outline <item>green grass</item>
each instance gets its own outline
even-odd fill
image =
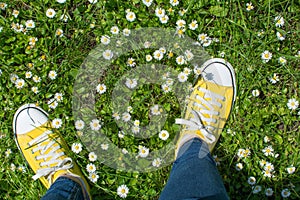
[[[81,65],[91,50],[99,44],[102,35],[111,35],[110,28],[116,24],[121,31],[125,28],[132,29],[147,27],[175,28],[177,20],[182,19],[187,22],[185,35],[197,41],[197,36],[203,32],[212,38],[220,40],[204,48],[212,57],[220,57],[224,52],[224,58],[235,67],[237,82],[237,101],[213,154],[220,160],[219,171],[222,176],[229,196],[233,199],[269,199],[265,194],[265,188],[272,188],[274,193],[271,199],[281,199],[281,191],[286,188],[291,192],[290,199],[300,199],[300,178],[299,174],[300,156],[299,152],[300,132],[300,109],[290,110],[287,105],[289,99],[300,101],[300,69],[299,54],[300,48],[299,1],[252,1],[254,9],[246,12],[246,1],[233,0],[229,1],[195,1],[191,0],[181,1],[171,14],[167,11],[171,6],[169,1],[157,0],[150,7],[146,7],[141,0],[124,1],[112,0],[91,4],[87,1],[71,0],[61,5],[55,1],[1,0],[8,5],[4,10],[0,10],[0,27],[4,27],[0,33],[0,68],[2,72],[0,79],[0,163],[0,199],[39,199],[47,191],[40,182],[31,180],[33,173],[22,157],[13,139],[12,123],[14,112],[24,103],[36,103],[48,112],[50,119],[59,118],[63,120],[63,125],[59,130],[69,145],[80,141],[75,129],[72,105],[73,85]],[[103,120],[103,129],[112,142],[122,148],[126,148],[130,151],[138,152],[138,145],[148,146],[151,150],[160,148],[172,140],[178,127],[173,125],[175,118],[180,117],[180,108],[173,93],[164,94],[158,84],[141,85],[133,94],[130,103],[133,109],[132,118],[139,119],[143,127],[149,123],[149,107],[155,104],[161,104],[169,115],[164,128],[170,132],[170,138],[164,142],[156,136],[149,139],[141,139],[128,135],[121,139],[116,135],[119,129],[112,117],[111,90],[120,77],[131,69],[126,64],[128,57],[133,57],[138,64],[145,63],[145,54],[153,54],[152,50],[131,52],[115,61],[104,77],[99,78],[99,82],[107,84],[107,93],[97,96],[97,116]],[[117,187],[124,184],[129,187],[128,199],[157,199],[168,178],[171,166],[167,166],[153,172],[142,173],[121,172],[95,161],[99,178],[96,183],[90,182],[94,199],[118,199]],[[70,156],[76,161],[87,177],[86,165],[91,162],[87,159],[89,151],[85,148],[78,154],[69,151]],[[12,22],[23,24],[31,18],[37,26],[26,33],[18,33],[11,28]],[[274,178],[263,177],[263,168],[259,165],[262,159],[274,164]],[[164,8],[170,19],[167,24],[161,24],[155,13],[155,7]],[[50,109],[47,103],[56,93],[63,93],[63,99],[55,109]],[[172,66],[178,71],[191,65],[177,65],[174,58],[168,59],[166,55],[163,60],[157,63]],[[10,79],[12,73],[25,80],[25,86],[19,90]],[[260,185],[263,190],[253,195],[252,188],[247,181],[250,176],[256,177],[256,185]],[[265,156],[262,150],[270,144],[279,157]],[[266,63],[262,62],[261,55],[266,49],[272,53],[272,59]],[[137,17],[132,23],[125,19],[126,9],[133,11]],[[251,155],[239,159],[237,153],[239,149],[250,149]],[[28,71],[41,78],[41,82],[35,83],[32,78],[26,79],[24,74]],[[52,20],[44,14],[48,8],[54,8],[57,14]],[[276,27],[274,18],[281,15],[285,22],[283,27]],[[193,20],[197,20],[199,26],[195,31],[188,29],[188,24]],[[28,49],[30,36],[38,38],[36,44],[32,49]],[[69,14],[69,22],[63,22],[59,19],[63,12]],[[55,80],[48,79],[48,72],[55,69],[57,76]],[[275,72],[279,77],[279,81],[273,85],[269,80]],[[64,36],[60,38],[54,35],[58,28],[63,30]],[[276,32],[281,32],[286,38],[282,42],[277,39]],[[288,174],[286,168],[291,166],[297,167],[293,174]],[[26,173],[13,168],[12,165],[25,167]],[[243,163],[243,169],[239,172],[235,168],[237,163]],[[287,63],[283,65],[278,62],[279,57],[285,57]],[[12,14],[13,9],[21,11],[16,19]],[[261,92],[257,98],[251,94],[256,89]],[[30,90],[35,85],[39,91],[36,95]],[[182,17],[177,13],[182,9],[188,9]],[[5,156],[6,149],[11,149],[12,154]],[[265,135],[271,139],[268,143],[264,142]],[[43,54],[47,58],[43,61],[39,60]],[[193,82],[194,77],[190,75],[188,81]],[[261,30],[265,31],[263,35],[257,36]],[[30,68],[28,63],[34,63],[34,67]],[[95,23],[95,28],[90,27],[90,23]]]

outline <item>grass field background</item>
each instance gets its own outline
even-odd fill
[[[222,57],[231,63],[236,72],[237,84],[237,100],[217,146],[213,152],[229,196],[233,199],[280,199],[286,197],[292,199],[300,199],[300,177],[299,173],[300,157],[299,149],[300,135],[300,111],[299,107],[300,95],[300,2],[295,0],[238,1],[193,0],[171,1],[162,0],[152,1],[133,0],[129,1],[107,0],[98,1],[76,0],[56,1],[0,0],[0,161],[0,199],[39,199],[47,191],[40,182],[32,180],[33,173],[20,154],[13,138],[12,122],[14,113],[24,103],[35,103],[48,112],[50,120],[60,119],[62,124],[58,129],[70,147],[81,142],[78,135],[85,133],[76,129],[72,111],[73,84],[81,64],[92,49],[103,41],[103,36],[113,36],[111,28],[117,26],[121,35],[124,29],[134,29],[145,27],[178,28],[178,20],[184,20],[185,24],[179,25],[183,36],[190,37],[199,42],[199,48],[203,48],[212,57]],[[145,85],[138,88],[132,97],[129,112],[132,118],[140,121],[141,125],[147,125],[150,106],[160,103],[169,114],[168,122],[164,128],[171,136],[165,141],[157,137],[146,140],[138,140],[131,136],[118,134],[118,128],[113,121],[110,99],[110,89],[121,75],[132,68],[128,59],[133,57],[136,67],[145,62],[147,54],[152,55],[156,49],[138,53],[134,52],[119,59],[114,65],[119,70],[109,70],[106,77],[98,82],[105,85],[107,90],[97,101],[99,116],[108,135],[114,143],[138,154],[140,145],[156,150],[169,142],[178,126],[171,125],[180,114],[174,95],[165,91],[158,85]],[[157,199],[168,178],[171,166],[150,173],[131,173],[121,172],[89,159],[89,153],[83,145],[81,152],[69,151],[70,155],[78,164],[90,182],[94,199],[120,199],[117,190],[119,186],[126,185],[129,190],[126,199]],[[195,75],[194,66],[177,64],[176,55],[170,55],[170,49],[166,49],[166,53],[160,62],[153,57],[153,62],[165,64],[180,72],[186,68],[190,69],[187,81],[193,82]],[[164,10],[169,19],[164,23],[157,15],[155,11],[160,8]],[[91,178],[86,166],[91,163],[96,167],[95,177]],[[128,12],[133,12],[136,17],[126,18]],[[189,26],[194,21],[198,26]],[[148,7],[146,2],[152,2]]]

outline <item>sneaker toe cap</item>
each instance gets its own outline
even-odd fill
[[[14,133],[17,134],[23,134],[27,133],[40,126],[48,121],[47,113],[45,111],[38,107],[33,104],[26,104],[19,108],[15,114],[13,122]]]

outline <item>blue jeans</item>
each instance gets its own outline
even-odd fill
[[[167,183],[160,196],[159,200],[197,200],[201,199],[206,200],[229,200],[222,180],[219,174],[215,163],[209,152],[207,144],[196,138],[185,143],[180,149],[176,160],[173,165],[168,182]],[[42,200],[61,200],[66,199],[79,200],[83,200],[82,188],[79,184],[65,177],[59,177],[51,186]]]

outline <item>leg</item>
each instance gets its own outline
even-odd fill
[[[185,143],[180,149],[178,153],[178,157],[174,163],[169,179],[160,197],[160,200],[169,200],[198,199],[211,199],[222,200],[229,199],[227,195],[226,191],[221,178],[219,174],[215,163],[210,154],[206,143],[201,141],[198,137]]]
[[[229,199],[215,163],[210,154],[221,134],[223,128],[233,106],[236,95],[236,88],[234,71],[231,65],[222,59],[210,59],[202,65],[202,76],[199,77],[194,86],[191,94],[188,99],[188,103],[184,119],[176,119],[176,123],[184,125],[182,129],[176,146],[175,155],[176,160],[174,163],[168,182],[161,195],[159,200],[171,200],[214,199],[218,200]]]
[[[84,199],[83,195],[82,188],[79,184],[72,180],[66,177],[60,177],[53,183],[47,192],[42,198],[41,200],[82,200]]]

